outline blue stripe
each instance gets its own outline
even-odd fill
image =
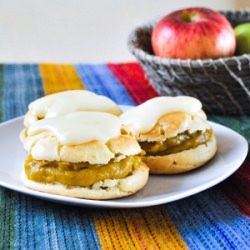
[[[242,250],[250,248],[250,219],[242,215],[232,204],[223,193],[218,190],[211,189],[202,193],[180,201],[166,205],[167,211],[171,217],[179,233],[189,248],[193,250],[208,249],[240,249]]]
[[[89,209],[73,207],[59,204],[52,203],[23,195],[19,195],[19,198],[17,202],[17,214],[18,221],[16,221],[16,243],[15,245],[16,249],[35,249],[40,250],[49,249],[101,249],[101,247],[94,223]]]
[[[42,246],[46,246],[43,248],[47,249],[46,244],[44,240],[42,232],[42,228],[44,224],[42,220],[38,218],[35,218],[34,213],[33,201],[30,197],[23,195],[18,194],[18,197],[16,215],[16,248],[21,250],[22,246],[25,249],[42,249]],[[36,209],[36,213],[38,212]]]
[[[3,102],[3,108],[4,112],[3,116],[4,120],[6,120],[22,115],[27,111],[27,107],[29,103],[35,99],[44,95],[42,80],[39,71],[39,65],[6,65],[4,69],[4,79]]]
[[[124,87],[108,68],[107,66],[103,64],[98,64],[100,65],[75,65],[75,67],[79,76],[83,82],[87,90],[97,93],[98,94],[104,95],[110,98],[115,102],[119,104],[128,105],[135,105],[134,101],[132,99],[125,88]]]
[[[101,249],[101,247],[95,226],[92,215],[88,209],[84,209],[68,207],[59,210],[59,215],[57,224],[59,241],[63,243],[63,249]]]

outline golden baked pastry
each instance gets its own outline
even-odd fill
[[[142,188],[146,183],[148,179],[148,168],[142,161],[140,155],[142,151],[138,143],[134,137],[130,135],[121,133],[122,129],[122,123],[119,117],[112,114],[101,112],[92,112],[85,111],[71,113],[66,115],[48,118],[33,123],[29,128],[25,128],[21,134],[21,140],[28,155],[24,165],[22,176],[24,184],[31,188],[39,191],[68,196],[91,199],[108,199],[117,198],[133,194]]]
[[[34,101],[29,104],[29,109],[24,119],[24,126],[28,127],[35,122],[42,119],[52,117],[63,115],[74,112],[81,111],[97,111],[110,113],[119,116],[121,112],[120,108],[110,99],[108,97],[102,96],[86,90],[70,90],[61,92],[42,97]]]
[[[121,116],[123,123],[128,128],[128,132],[135,135],[141,147],[146,153],[144,157],[144,161],[150,169],[150,173],[155,174],[172,174],[184,172],[194,169],[201,166],[211,159],[215,154],[217,150],[216,140],[211,127],[207,121],[206,115],[202,110],[202,106],[200,101],[192,97],[184,96],[177,97],[160,97],[154,98],[142,104],[123,113]]]

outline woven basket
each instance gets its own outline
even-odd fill
[[[187,95],[195,97],[201,100],[203,105],[204,110],[208,113],[227,115],[250,115],[250,54],[246,54],[239,56],[215,59],[197,60],[189,60],[161,58],[153,55],[151,44],[151,36],[152,30],[156,22],[153,22],[146,25],[138,27],[131,32],[128,41],[128,46],[130,51],[138,60],[145,72],[146,76],[160,94],[170,96]],[[233,27],[238,24],[250,21],[250,10],[238,10],[236,11],[221,11],[231,23]]]

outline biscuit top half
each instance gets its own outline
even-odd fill
[[[122,157],[139,154],[141,149],[135,137],[127,134],[123,134],[123,127],[120,117],[104,112],[97,112],[84,111],[80,112],[75,112],[62,116],[52,117],[34,122],[29,128],[25,128],[20,135],[20,138],[23,143],[25,150],[30,153],[35,160],[62,161],[74,163],[83,162],[88,162],[91,164],[107,164],[110,160],[119,156]]]
[[[162,128],[165,132],[168,131],[166,137],[176,136],[174,135],[185,130],[189,130],[192,132],[198,130],[204,130],[208,128],[205,114],[202,110],[202,106],[201,102],[197,99],[192,97],[186,96],[180,96],[176,97],[158,97],[151,99],[140,105],[125,112],[121,115],[122,123],[129,127],[134,134],[145,134],[153,132],[156,129],[160,135]]]
[[[27,128],[32,124],[38,120],[46,118],[59,116],[67,114],[74,112],[83,111],[97,111],[110,113],[119,116],[121,112],[120,108],[113,101],[107,97],[95,94],[89,91],[83,90],[73,90],[69,91],[65,91],[57,93],[42,97],[34,101],[29,104],[29,110],[25,117],[24,123]]]
[[[92,112],[84,111],[82,112],[75,112],[62,116],[52,117],[38,121],[29,127],[27,131],[29,137],[30,136],[43,132],[48,132],[57,138],[60,143],[64,145],[76,145],[84,143],[91,141],[96,140],[106,143],[110,139],[119,135],[121,130],[121,120],[116,116],[108,113],[100,112]]]

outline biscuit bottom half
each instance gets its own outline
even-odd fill
[[[213,134],[213,132],[210,128],[210,130],[202,131],[197,131],[193,133],[189,133],[188,131],[181,133],[174,137],[168,138],[166,140],[162,141],[158,141],[150,142],[146,141],[144,142],[140,142],[140,145],[143,150],[145,150],[147,155],[156,156],[156,155],[161,156],[181,152],[185,150],[189,150],[203,144],[207,143],[211,138]]]
[[[119,179],[124,178],[128,176],[133,173],[133,171],[139,168],[141,164],[141,157],[137,156],[128,156],[123,159],[119,161],[112,160],[108,164],[102,165],[97,164],[93,165],[86,162],[77,163],[73,163],[58,161],[49,161],[37,160],[33,158],[30,154],[26,160],[24,164],[24,170],[27,178],[32,181],[42,183],[51,184],[55,183],[59,183],[66,186],[73,186],[86,187],[90,186],[99,181],[110,179]]]
[[[216,139],[214,135],[212,135],[209,140],[204,143],[202,143],[195,147],[188,149],[175,153],[163,155],[147,155],[142,159],[145,163],[150,169],[150,174],[176,174],[186,172],[202,166],[215,156],[217,149],[217,144]]]

